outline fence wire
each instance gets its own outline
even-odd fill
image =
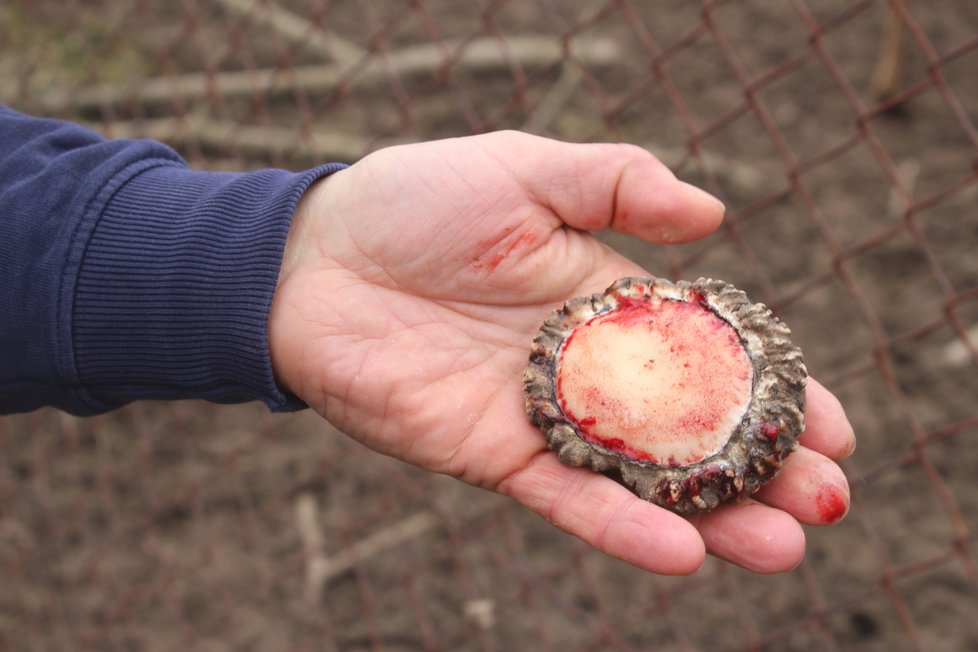
[[[978,5],[967,0],[702,0],[483,0],[466,4],[447,0],[77,0],[58,3],[15,0],[0,4],[0,101],[22,111],[82,121],[110,137],[154,137],[174,145],[196,168],[240,170],[271,166],[299,169],[326,160],[352,161],[386,145],[511,127],[571,141],[626,141],[650,148],[682,177],[707,188],[728,204],[727,220],[719,232],[699,244],[659,248],[609,233],[605,241],[660,276],[725,278],[771,306],[791,325],[813,373],[843,400],[860,442],[845,468],[853,489],[853,510],[838,527],[808,530],[809,552],[800,568],[783,576],[759,577],[714,560],[691,578],[657,578],[602,556],[503,499],[366,452],[309,414],[271,417],[255,406],[221,407],[196,403],[140,404],[84,421],[49,410],[0,420],[0,644],[3,650],[845,650],[978,650],[978,209]]]

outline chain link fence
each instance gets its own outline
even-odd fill
[[[725,278],[771,306],[791,325],[813,373],[841,398],[857,431],[860,447],[844,465],[853,488],[853,511],[838,527],[808,529],[809,553],[797,571],[758,577],[712,559],[692,578],[652,577],[593,551],[508,501],[372,454],[309,414],[268,416],[261,407],[143,403],[84,421],[49,410],[0,420],[0,649],[5,650],[777,650],[978,650],[978,75],[978,4],[967,0],[479,0],[131,0],[8,1],[0,3],[0,100],[18,110],[78,120],[111,137],[150,137],[169,142],[199,169],[303,168],[327,160],[351,161],[385,145],[512,127],[571,141],[625,141],[648,147],[685,179],[704,186],[726,202],[729,216],[720,231],[700,244],[660,248],[612,234],[605,241],[660,276]]]

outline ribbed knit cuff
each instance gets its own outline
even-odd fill
[[[140,399],[200,398],[222,403],[260,400],[275,411],[303,408],[302,402],[275,386],[268,344],[268,317],[291,217],[302,194],[314,180],[345,167],[335,163],[297,174],[274,169],[242,174],[195,172],[171,161],[142,161],[106,205],[88,243],[79,271],[72,315],[74,358],[79,380],[98,410]]]

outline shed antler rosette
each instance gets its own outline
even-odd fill
[[[723,501],[752,494],[779,471],[786,456],[797,447],[797,439],[804,426],[804,395],[807,373],[800,350],[790,342],[790,330],[762,304],[751,303],[743,292],[724,282],[711,279],[673,282],[654,278],[622,278],[602,293],[572,299],[546,319],[533,342],[530,360],[524,374],[525,406],[531,421],[539,427],[562,463],[588,467],[616,478],[642,498],[684,515],[713,509]]]

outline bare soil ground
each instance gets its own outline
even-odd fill
[[[259,407],[143,403],[88,420],[48,411],[0,419],[0,650],[791,650],[978,650],[978,480],[978,366],[958,331],[978,330],[978,140],[978,5],[964,0],[909,2],[897,99],[881,107],[872,91],[887,12],[887,2],[733,0],[700,4],[681,0],[483,2],[361,0],[261,2],[304,18],[296,23],[232,0],[166,3],[14,1],[0,5],[0,100],[14,108],[86,121],[111,136],[145,135],[170,141],[198,168],[239,169],[276,165],[297,169],[330,157],[351,160],[385,143],[460,135],[495,128],[521,128],[568,140],[620,140],[647,146],[679,173],[720,195],[729,206],[727,226],[703,243],[666,249],[605,233],[606,242],[661,276],[724,278],[777,309],[806,353],[810,370],[840,396],[858,433],[860,447],[846,466],[853,487],[854,509],[838,527],[808,530],[809,552],[801,568],[782,576],[758,577],[713,560],[693,578],[653,577],[590,550],[508,501],[368,452],[311,414],[268,415]]]

